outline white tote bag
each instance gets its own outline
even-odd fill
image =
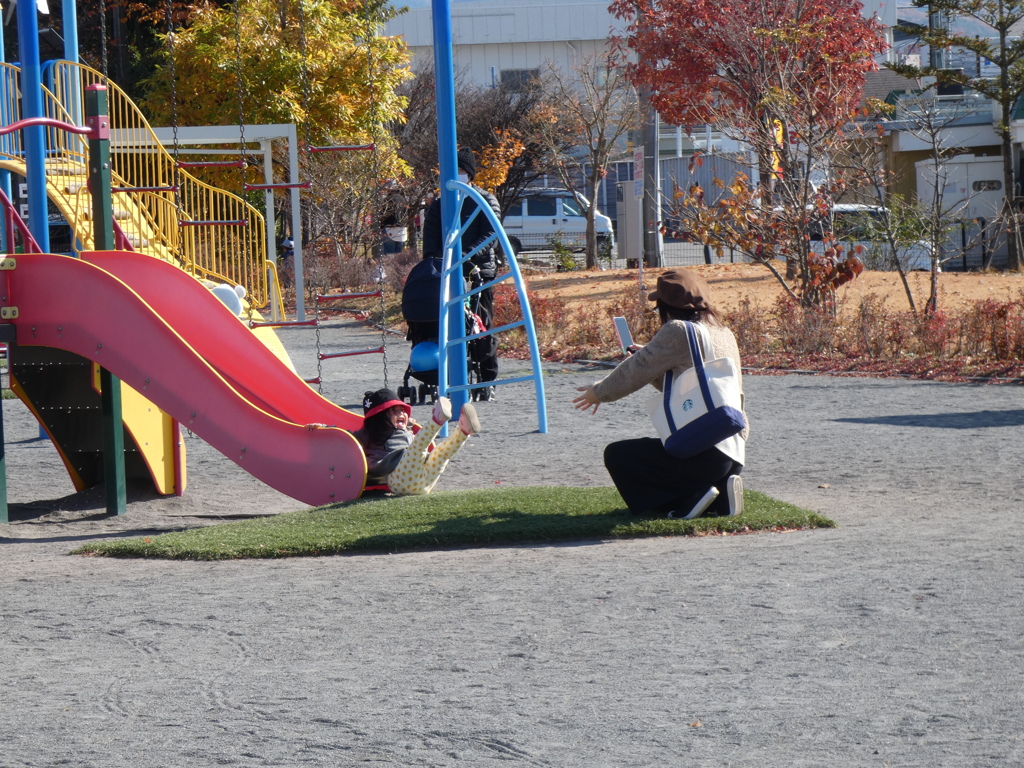
[[[746,425],[742,410],[739,370],[733,358],[718,358],[705,362],[695,334],[699,332],[706,348],[714,354],[709,332],[702,325],[685,322],[692,358],[694,365],[678,375],[672,370],[666,372],[662,391],[648,401],[647,408],[658,434],[669,453],[678,458],[687,458],[715,446],[741,465],[744,461],[744,442],[739,435]]]

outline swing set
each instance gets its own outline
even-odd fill
[[[306,158],[323,153],[369,152],[372,159],[375,183],[379,184],[377,143],[317,146],[312,142],[308,122],[303,124],[304,134],[301,144],[296,139],[293,126],[251,126],[247,123],[245,105],[249,95],[243,70],[240,9],[238,0],[233,1],[236,92],[238,158],[226,160],[183,161],[177,158],[181,154],[176,104],[174,29],[171,8],[168,0],[168,38],[170,42],[172,137],[176,167],[184,169],[232,168],[241,170],[241,193],[260,191],[265,193],[266,210],[270,215],[275,211],[274,191],[291,192],[292,230],[299,233],[312,229],[302,226],[300,191],[311,189],[311,181],[299,181],[296,170],[299,163],[298,153],[292,154],[298,142]],[[382,354],[384,363],[384,385],[388,387],[386,308],[383,258],[377,247],[377,289],[373,291],[317,293],[313,297],[314,318],[307,320],[305,308],[305,285],[301,239],[294,252],[296,320],[284,319],[283,304],[272,320],[247,318],[252,329],[303,326],[316,328],[317,376],[304,380],[322,390],[322,362],[328,360],[367,354]],[[339,308],[335,302],[363,298],[380,298],[381,344],[368,349],[335,352],[322,351],[322,307]],[[248,144],[253,128],[265,142],[268,129],[291,128],[290,134],[274,133],[271,138],[288,138],[292,169],[290,181],[276,183],[272,178],[269,146],[262,146],[264,179],[261,183],[250,183],[247,173],[252,161]],[[297,5],[301,57],[300,80],[302,84],[303,112],[309,114],[311,93],[307,51],[305,7],[300,1]],[[276,265],[276,243],[272,237],[268,237],[268,263]],[[373,83],[371,47],[367,46],[368,81]],[[221,226],[245,226],[243,221],[220,221]],[[316,275],[319,259],[313,258],[314,283],[319,284]],[[226,154],[226,150],[191,150],[213,154]],[[276,296],[280,302],[280,291],[275,269]],[[216,143],[212,136],[194,143]],[[371,106],[376,111],[376,101],[371,96]],[[208,132],[215,129],[190,129]],[[374,114],[371,122],[379,122]]]

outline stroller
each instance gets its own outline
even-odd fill
[[[413,267],[403,288],[402,299],[402,312],[408,326],[407,339],[411,344],[410,362],[397,393],[399,398],[413,405],[427,402],[434,403],[438,396],[439,328],[438,311],[442,274],[441,259],[424,259]],[[479,382],[479,361],[495,341],[491,336],[467,342],[468,383]],[[466,334],[482,332],[486,329],[478,316],[470,307],[466,307]],[[410,378],[422,382],[417,386],[410,383]]]

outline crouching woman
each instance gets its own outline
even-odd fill
[[[737,515],[743,511],[743,488],[740,476],[745,458],[745,443],[750,429],[745,427],[740,434],[688,458],[680,459],[668,453],[659,439],[647,437],[614,442],[605,447],[604,463],[620,494],[633,514],[658,514],[676,518],[692,519],[703,514],[710,516]],[[596,413],[600,403],[616,401],[650,384],[661,391],[666,371],[673,370],[677,377],[693,366],[686,328],[682,320],[705,326],[713,346],[710,350],[700,341],[704,359],[731,357],[735,362],[738,376],[740,367],[739,349],[733,332],[723,325],[711,303],[708,286],[697,274],[681,268],[663,272],[648,299],[655,301],[662,325],[647,345],[630,347],[631,354],[605,378],[579,390],[582,394],[572,400],[577,409]]]

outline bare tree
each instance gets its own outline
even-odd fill
[[[580,178],[585,180],[583,193],[591,203],[586,209],[586,264],[588,269],[598,268],[598,246],[595,225],[597,191],[606,174],[612,156],[629,132],[642,126],[643,115],[638,94],[614,55],[609,50],[600,54],[580,58],[568,74],[549,62],[546,76],[543,80],[549,102],[538,112],[537,141],[544,149],[548,165],[553,167],[567,188],[575,192]]]
[[[473,150],[480,160],[485,148],[501,145],[505,135],[514,134],[525,144],[523,152],[516,157],[507,173],[505,182],[495,192],[503,211],[520,196],[525,188],[548,170],[538,162],[544,153],[532,140],[537,111],[546,96],[538,83],[531,81],[524,83],[503,83],[494,88],[467,85],[461,75],[456,76],[455,91],[458,141]],[[404,122],[394,125],[393,132],[401,146],[400,155],[412,169],[410,185],[406,190],[409,200],[422,201],[438,186],[438,156],[434,75],[431,67],[423,67],[418,70],[402,92],[409,99]]]
[[[966,202],[962,198],[950,203],[944,194],[948,160],[961,151],[950,139],[949,128],[975,109],[969,99],[940,97],[934,90],[925,90],[918,94],[901,98],[895,107],[886,107],[880,119],[854,124],[848,127],[848,134],[852,139],[848,156],[835,164],[836,170],[846,177],[850,186],[872,203],[884,207],[884,214],[863,222],[863,228],[869,236],[885,243],[888,263],[883,266],[898,270],[911,310],[917,313],[916,303],[906,276],[907,254],[923,239],[929,244],[931,281],[925,312],[931,314],[938,309],[938,273],[943,263],[958,255],[950,251],[951,235],[960,225]],[[906,133],[916,138],[928,148],[927,188],[917,190],[917,199],[911,200],[889,192],[895,174],[885,167],[886,148],[884,144],[886,127]],[[986,232],[982,229],[972,237],[979,242],[985,238]],[[972,248],[975,242],[967,242],[963,247]]]

